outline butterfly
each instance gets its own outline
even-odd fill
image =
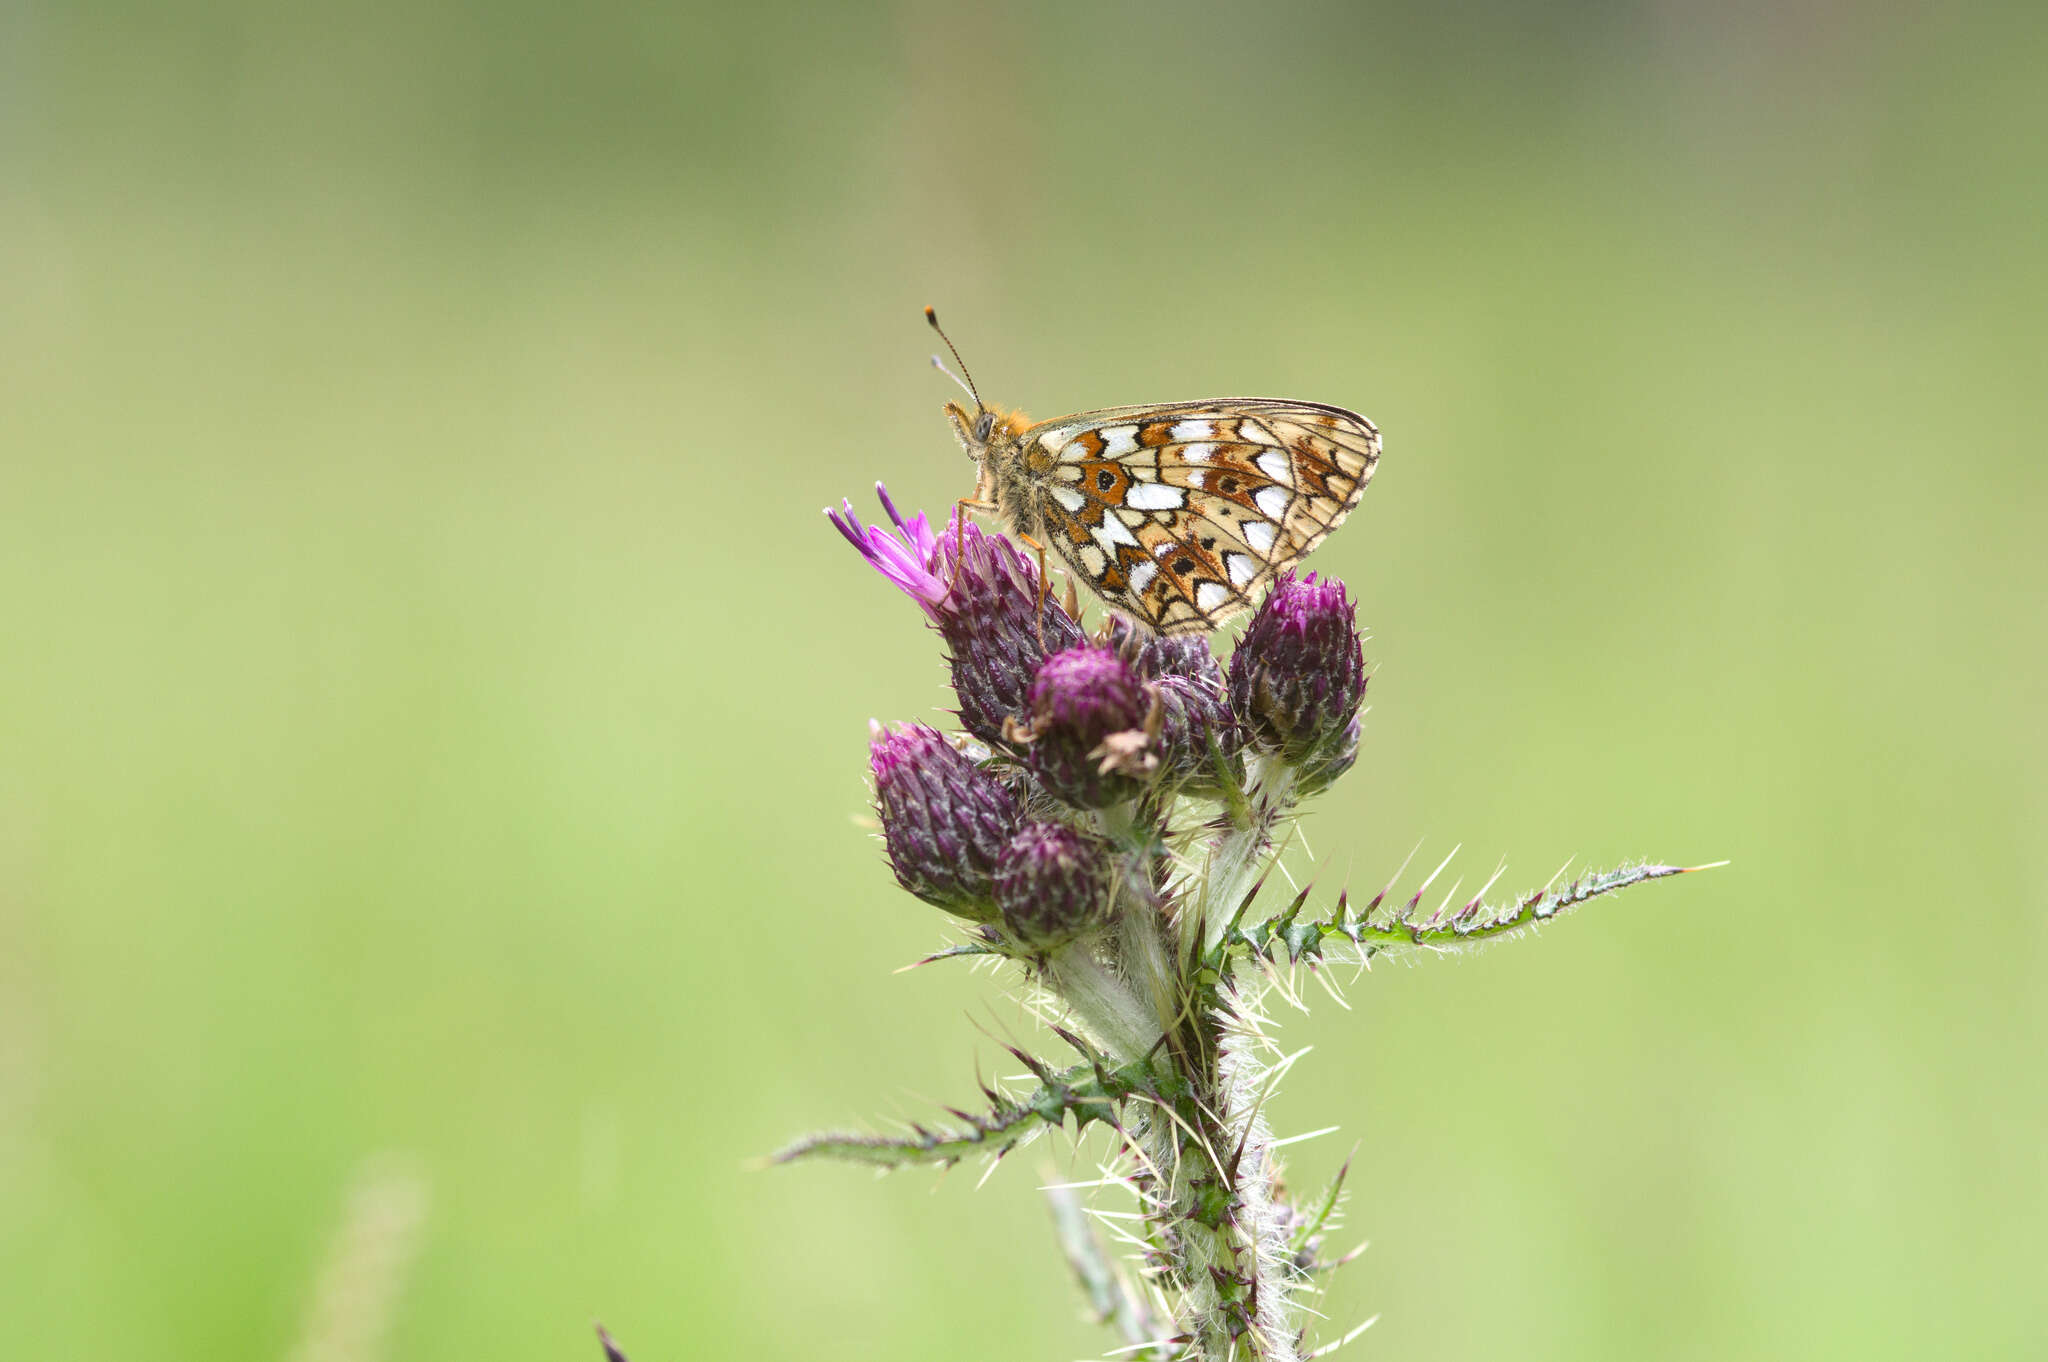
[[[962,503],[999,512],[1015,533],[1052,552],[1108,605],[1162,635],[1204,633],[1255,605],[1273,581],[1319,545],[1355,507],[1378,463],[1381,442],[1373,422],[1348,409],[1319,403],[1261,398],[1227,398],[1098,409],[1039,423],[984,405],[970,379],[957,380],[975,401],[975,412],[949,401],[944,411],[963,449],[979,465],[975,497]],[[966,374],[964,363],[928,307],[926,317]]]

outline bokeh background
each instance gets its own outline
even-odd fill
[[[2048,1348],[2041,1235],[2048,1208],[2047,474],[2041,452],[2048,33],[2037,7],[1775,4],[1100,7],[9,3],[0,30],[0,1353],[75,1358],[592,1359],[598,1317],[644,1362],[702,1357],[1059,1359],[1098,1355],[1032,1189],[1071,1166],[1043,1144],[989,1180],[749,1164],[805,1128],[925,1114],[1006,1065],[991,1037],[1030,1031],[981,975],[890,971],[946,938],[940,918],[896,891],[861,818],[867,718],[936,716],[944,697],[936,642],[817,513],[885,477],[904,503],[938,508],[970,487],[917,310],[938,303],[988,395],[1037,413],[1250,390],[1354,405],[1382,424],[1388,454],[1362,509],[1316,561],[1356,587],[1377,668],[1363,762],[1311,823],[1326,882],[1373,886],[1415,847],[1510,889],[1637,855],[1731,867],[1604,902],[1540,938],[1464,960],[1379,969],[1288,1034],[1314,1046],[1275,1108],[1282,1129],[1345,1128],[1293,1151],[1296,1177],[1317,1184],[1359,1143],[1349,1233],[1373,1243],[1326,1299],[1332,1333],[1379,1312],[1359,1351],[1399,1358],[2040,1357]]]

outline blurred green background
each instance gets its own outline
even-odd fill
[[[1361,511],[1315,560],[1357,588],[1377,670],[1363,760],[1310,825],[1327,881],[1374,886],[1417,844],[1509,889],[1638,855],[1732,867],[1604,902],[1540,938],[1464,960],[1380,969],[1287,1034],[1315,1046],[1276,1108],[1281,1129],[1345,1128],[1292,1151],[1297,1178],[1317,1184],[1362,1141],[1348,1232],[1373,1244],[1326,1300],[1332,1333],[1381,1312],[1359,1350],[1397,1358],[2040,1357],[2048,1348],[2041,1234],[2048,1211],[2047,473],[2042,466],[2048,28],[2039,9],[1836,5],[811,7],[14,3],[0,13],[0,1353],[76,1358],[585,1359],[602,1317],[641,1362],[711,1357],[1074,1359],[1114,1344],[1082,1319],[1033,1187],[1067,1163],[1042,1144],[991,1179],[747,1165],[805,1128],[926,1113],[1007,1066],[991,1038],[1028,1025],[982,975],[890,971],[946,938],[940,917],[899,893],[863,827],[866,719],[937,715],[944,673],[913,608],[857,566],[817,510],[884,477],[904,503],[937,508],[970,488],[917,309],[937,303],[989,396],[1046,417],[1095,405],[1252,391],[1354,405],[1381,423],[1388,453]]]

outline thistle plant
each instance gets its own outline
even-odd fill
[[[1593,898],[1683,871],[1667,864],[1630,864],[1497,901],[1488,897],[1498,873],[1474,896],[1431,892],[1449,858],[1405,896],[1396,890],[1407,867],[1362,903],[1345,891],[1312,907],[1313,885],[1290,895],[1268,889],[1305,805],[1356,763],[1368,680],[1353,601],[1336,579],[1283,575],[1251,618],[1224,666],[1203,636],[1156,637],[1115,616],[1086,631],[1075,596],[1050,594],[1034,553],[958,517],[936,532],[922,514],[905,519],[878,486],[888,525],[864,525],[844,502],[832,522],[869,564],[917,603],[946,644],[960,729],[949,734],[922,723],[871,727],[870,762],[882,842],[901,887],[956,919],[963,938],[925,959],[990,962],[1070,1053],[1057,1060],[1007,1046],[1028,1076],[1012,1087],[983,1083],[982,1102],[893,1134],[814,1134],[780,1152],[777,1162],[833,1157],[882,1169],[999,1159],[1035,1138],[1107,1127],[1111,1152],[1100,1184],[1130,1196],[1139,1214],[1107,1219],[1133,1253],[1117,1262],[1071,1187],[1051,1190],[1057,1237],[1098,1318],[1122,1333],[1119,1357],[1287,1362],[1326,1353],[1364,1328],[1309,1349],[1307,1303],[1346,1256],[1325,1252],[1344,1178],[1301,1200],[1287,1184],[1263,1107],[1289,1065],[1263,1002],[1277,990],[1297,1000],[1296,973],[1402,953],[1447,952],[1524,933]]]

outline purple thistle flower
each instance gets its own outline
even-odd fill
[[[947,581],[937,569],[942,566],[938,539],[922,511],[906,522],[887,494],[885,486],[877,482],[876,492],[896,531],[880,526],[862,526],[849,501],[843,500],[840,510],[825,510],[833,525],[885,578],[918,601],[935,620],[937,607],[947,594]]]
[[[862,525],[847,502],[827,513],[840,533],[888,580],[916,600],[949,645],[952,680],[964,728],[987,743],[1006,743],[1005,720],[1024,715],[1030,684],[1046,654],[1081,644],[1085,635],[1049,592],[1041,605],[1037,560],[1004,536],[986,531],[956,515],[942,533],[934,533],[922,512],[906,521],[878,482],[876,491],[895,529]]]
[[[996,917],[991,885],[997,857],[1022,819],[1020,803],[1015,793],[925,725],[911,723],[894,730],[872,723],[870,757],[877,807],[889,858],[900,884],[918,897],[949,912],[980,922]]]
[[[1100,843],[1065,824],[1043,822],[1026,825],[1011,838],[997,859],[994,877],[994,895],[1004,923],[1022,944],[1041,951],[1051,949],[1104,922],[1111,879],[1108,855]]]
[[[1154,700],[1136,672],[1110,648],[1084,644],[1046,657],[1029,689],[1031,741],[1025,763],[1048,791],[1079,807],[1098,807],[1139,794],[1144,784],[1140,778],[1158,764],[1147,728]]]
[[[1359,728],[1357,716],[1367,685],[1354,607],[1340,581],[1313,575],[1297,580],[1292,573],[1279,580],[1248,626],[1232,658],[1229,673],[1229,700],[1250,744],[1301,768],[1305,789],[1322,788],[1355,762]]]

